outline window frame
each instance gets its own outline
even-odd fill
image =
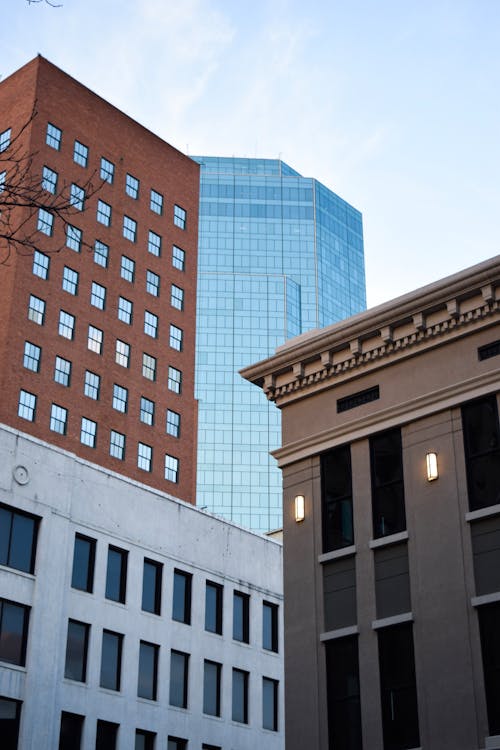
[[[105,586],[105,599],[122,604],[126,604],[127,582],[128,556],[128,551],[113,545],[108,545]]]
[[[73,559],[71,581],[71,588],[87,593],[93,594],[94,584],[95,563],[97,540],[77,532],[76,531],[73,550]],[[82,562],[83,558],[82,554],[77,551],[79,547],[85,545],[86,551],[86,560]],[[78,585],[80,578],[85,580],[84,585]],[[84,576],[79,569],[84,569]]]
[[[30,614],[31,607],[22,603],[13,601],[4,597],[0,597],[0,663],[5,664],[13,664],[22,667],[26,665],[26,655]],[[12,612],[17,611],[16,621],[22,617],[21,629],[11,632],[13,617],[5,614],[6,607]],[[8,625],[4,627],[4,616],[8,621]]]
[[[77,682],[86,683],[87,679],[88,651],[90,629],[90,624],[69,617],[68,621],[65,659],[64,678]],[[75,648],[75,653],[71,657],[70,650],[72,640],[76,642],[76,637],[78,633],[78,642]],[[73,661],[77,664],[70,664],[69,661]],[[71,634],[70,630],[74,631]]]
[[[207,579],[205,587],[205,618],[204,631],[218,635],[223,635],[223,598],[224,588],[222,584]]]
[[[57,434],[66,435],[67,431],[68,409],[52,402],[51,407],[49,429]],[[59,429],[59,425],[62,427]]]

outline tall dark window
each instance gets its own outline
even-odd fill
[[[142,609],[151,613],[159,615],[161,611],[162,564],[152,560],[144,559],[143,578],[142,603]]]
[[[105,597],[121,603],[125,603],[126,595],[127,565],[127,559],[128,553],[124,550],[110,546],[109,545],[108,554],[106,584]]]
[[[174,570],[173,597],[173,604],[172,619],[189,625],[191,621],[191,597],[192,575],[184,571]]]
[[[21,666],[25,666],[25,661],[28,631],[29,616],[30,608],[26,606],[4,599],[0,599],[0,660]]]
[[[182,708],[187,708],[188,702],[188,676],[189,654],[173,650],[171,651],[170,674],[169,703],[174,706]]]
[[[35,517],[13,509],[0,503],[0,564],[30,573],[34,573],[37,536],[39,519]]]
[[[358,636],[350,636],[329,641],[325,644],[326,658],[327,686],[327,703],[330,750],[361,750],[362,746],[360,699],[358,652]]]
[[[490,735],[500,735],[500,603],[496,602],[478,608],[485,689],[489,729]]]
[[[233,591],[233,639],[241,642],[248,643],[249,641],[249,605],[250,599],[249,595],[238,591]]]
[[[120,691],[122,649],[123,635],[107,630],[103,630],[101,660],[100,686],[111,690]]]
[[[80,750],[81,744],[81,739],[84,720],[84,716],[62,711],[61,716],[59,742],[59,750]]]
[[[204,660],[204,667],[203,702],[203,712],[209,715],[220,716],[220,691],[222,664],[208,660]]]
[[[69,679],[81,682],[86,682],[86,676],[88,644],[90,625],[70,619],[68,625],[65,670],[65,677]]]
[[[152,732],[144,730],[138,729],[137,728],[135,736],[135,746],[134,750],[154,750],[155,746],[156,734]]]
[[[156,700],[157,694],[157,681],[158,659],[159,646],[141,640],[140,644],[139,659],[138,688],[138,696],[152,700]]]
[[[322,505],[323,551],[326,552],[349,546],[354,543],[352,499],[352,482],[350,446],[346,445],[334,449],[321,456]]]
[[[232,675],[232,720],[243,723],[248,723],[248,693],[249,673],[239,669],[233,668]]]
[[[21,708],[22,702],[6,698],[0,697],[0,734],[2,745],[2,750],[18,750],[18,743],[19,727]]]
[[[403,750],[420,746],[413,640],[411,623],[405,623],[400,625],[384,628],[378,631],[379,659],[384,750]]]
[[[186,739],[170,736],[168,738],[167,750],[187,750],[188,743]]]
[[[271,651],[278,652],[278,605],[263,601],[263,648]]]
[[[467,477],[469,504],[470,509],[474,510],[500,503],[500,432],[496,397],[493,395],[462,406],[462,418]]]
[[[263,676],[262,687],[262,724],[263,728],[278,732],[278,697],[279,681],[264,677]]]
[[[406,527],[401,435],[400,429],[398,428],[374,436],[370,440],[372,495],[373,529],[374,538],[381,537],[403,531]]]
[[[75,538],[71,587],[87,592],[92,593],[93,589],[94,569],[95,560],[96,540],[76,533]]]
[[[205,612],[205,630],[218,634],[222,634],[223,599],[223,587],[220,585],[207,580],[206,585]]]
[[[116,750],[117,738],[119,725],[108,721],[98,720],[97,723],[95,750]]]

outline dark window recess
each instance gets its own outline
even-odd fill
[[[234,591],[233,596],[233,639],[241,642],[248,643],[249,641],[249,608],[250,596],[241,592]]]
[[[341,413],[378,399],[379,399],[379,386],[376,386],[337,400],[337,413]]]
[[[73,620],[69,620],[68,625],[65,670],[64,676],[69,679],[81,682],[86,682],[87,654],[90,625]]]
[[[188,741],[186,739],[170,736],[168,738],[167,750],[187,750],[188,745]]]
[[[159,646],[142,641],[140,642],[139,663],[138,686],[138,696],[151,700],[156,700],[157,694],[157,679]]]
[[[220,689],[222,664],[214,662],[205,659],[204,666],[203,706],[203,712],[209,715],[220,716]]]
[[[189,625],[191,621],[191,595],[192,575],[183,571],[175,570],[174,573],[173,596],[173,602],[172,619]]]
[[[483,667],[489,730],[490,735],[500,735],[500,602],[496,602],[478,608]]]
[[[0,661],[7,662],[21,666],[25,666],[25,660],[27,641],[30,608],[26,606],[4,599],[0,599]]]
[[[482,361],[498,355],[500,355],[500,340],[496,341],[488,344],[478,348],[478,355],[479,361]]]
[[[479,596],[500,591],[500,515],[489,518],[477,520],[471,523],[471,529],[476,595]]]
[[[349,546],[354,543],[352,499],[352,478],[350,445],[336,448],[321,456],[322,508],[323,546],[323,553]]]
[[[13,700],[1,697],[0,700],[0,733],[2,750],[18,750],[18,741],[20,717],[22,705],[20,701]]]
[[[325,631],[329,631],[344,627],[355,625],[357,620],[355,555],[331,561],[322,565],[323,571],[324,613],[324,625]]]
[[[279,685],[278,681],[264,677],[263,676],[262,689],[262,724],[263,728],[273,731],[278,731],[278,691]]]
[[[475,510],[500,503],[500,433],[496,397],[493,395],[462,406],[462,419],[469,503],[470,510]]]
[[[263,648],[274,652],[278,652],[278,605],[263,601]]]
[[[222,634],[222,621],[223,599],[223,586],[207,581],[206,586],[205,617],[205,630],[218,634]]]
[[[101,661],[100,686],[111,690],[120,691],[122,647],[123,637],[121,634],[103,629]]]
[[[108,556],[105,597],[108,599],[125,604],[126,594],[127,564],[127,558],[128,554],[126,551],[110,546],[108,550]]]
[[[189,654],[173,650],[171,652],[170,674],[169,697],[169,701],[170,705],[182,708],[187,708],[188,702],[188,676]]]
[[[384,618],[411,611],[409,571],[407,544],[403,543],[380,548],[374,550],[375,578],[376,608],[377,619]]]
[[[137,729],[135,736],[135,746],[134,750],[154,750],[155,746],[156,733],[144,730]]]
[[[93,587],[96,540],[84,536],[76,533],[75,538],[71,587],[87,592],[92,593]]]
[[[59,742],[59,750],[80,750],[83,725],[84,721],[84,716],[62,711],[61,716]]]
[[[242,723],[248,724],[248,693],[249,673],[239,669],[233,668],[232,673],[232,720]]]
[[[374,537],[377,538],[403,531],[406,527],[402,454],[401,434],[400,429],[397,428],[375,436],[370,439],[372,498],[373,526]]]
[[[405,750],[420,746],[413,640],[411,622],[377,630],[378,640],[384,750]]]
[[[98,720],[97,722],[96,741],[95,750],[115,750],[116,747],[119,725],[108,721]]]
[[[142,605],[143,610],[159,615],[161,611],[162,564],[151,560],[144,559],[143,578]]]
[[[333,640],[326,642],[327,703],[329,742],[329,750],[361,750],[362,745],[358,651],[358,636],[350,636]]]
[[[0,504],[0,564],[30,573],[34,572],[37,536],[39,518],[14,510],[8,506]]]

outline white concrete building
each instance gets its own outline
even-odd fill
[[[0,733],[2,750],[46,750],[75,748],[104,750],[281,750],[283,746],[282,572],[281,544],[210,516],[196,508],[3,425],[0,429]]]

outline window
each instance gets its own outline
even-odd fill
[[[34,422],[35,418],[36,404],[37,396],[24,390],[20,390],[18,405],[18,417]]]
[[[19,728],[21,710],[22,702],[2,697],[0,700],[0,734],[3,742],[2,746],[3,750],[18,750]]]
[[[94,247],[94,262],[102,267],[107,268],[108,263],[109,251],[109,247],[104,243],[96,239]]]
[[[203,702],[203,712],[209,715],[220,716],[220,689],[222,665],[218,663],[205,659],[204,664]]]
[[[116,363],[124,367],[129,367],[130,348],[129,344],[120,340],[116,340],[116,348],[115,359]]]
[[[70,187],[70,197],[69,204],[77,210],[82,211],[84,210],[85,194],[85,190],[73,182]]]
[[[163,208],[163,195],[152,189],[151,188],[150,201],[150,209],[157,214],[161,215]]]
[[[183,310],[184,300],[184,290],[172,283],[171,288],[171,299],[170,297],[171,306],[179,310]]]
[[[94,421],[82,416],[81,423],[80,442],[88,447],[95,448],[96,442],[97,427],[97,423]]]
[[[77,294],[79,276],[78,272],[73,269],[69,267],[65,266],[63,270],[62,289],[70,294],[75,295]]]
[[[179,468],[179,459],[175,457],[165,453],[165,479],[172,482],[176,483],[178,482]]]
[[[158,332],[158,316],[146,310],[144,316],[144,333],[154,338],[157,338]]]
[[[44,166],[42,172],[42,188],[48,192],[52,194],[56,194],[57,190],[58,173],[47,166]]]
[[[161,236],[157,234],[151,230],[149,230],[148,235],[148,252],[157,257],[161,256],[161,248],[162,240]]]
[[[184,230],[186,227],[186,211],[178,205],[174,205],[174,225]]]
[[[205,630],[211,632],[222,635],[223,598],[223,586],[206,580],[205,613]]]
[[[127,195],[134,199],[138,199],[139,195],[139,180],[130,174],[126,174],[126,180],[125,191]]]
[[[137,222],[128,216],[124,215],[123,220],[123,237],[135,243],[136,239],[137,227]]]
[[[115,166],[112,162],[101,156],[100,167],[100,178],[104,181],[110,184],[113,184]]]
[[[377,631],[379,652],[380,683],[384,750],[401,750],[420,746],[413,640],[411,622],[390,627],[382,628]]]
[[[233,639],[245,643],[249,643],[249,607],[250,599],[249,595],[238,591],[233,591]]]
[[[52,404],[51,408],[50,425],[50,430],[51,430],[60,434],[65,435],[66,433],[67,413],[67,409],[56,404]]]
[[[86,676],[88,645],[90,625],[85,623],[70,619],[68,623],[67,640],[64,677],[80,682],[86,682]]]
[[[479,607],[478,611],[485,690],[489,730],[490,735],[500,735],[500,647],[500,603],[495,602],[490,604]]]
[[[46,144],[55,149],[56,150],[60,150],[62,137],[62,130],[50,123],[47,124],[46,140]]]
[[[89,350],[93,351],[101,355],[102,350],[103,338],[103,331],[89,324],[88,331],[88,340],[87,345]]]
[[[278,732],[278,697],[279,681],[263,677],[262,686],[262,724],[263,728]]]
[[[125,603],[126,595],[127,566],[128,552],[110,545],[108,549],[107,569],[106,578],[105,597],[113,601]]]
[[[134,750],[154,750],[155,744],[156,734],[148,731],[137,729],[135,736],[135,746]]]
[[[98,222],[108,227],[111,225],[112,207],[100,199],[99,198],[97,208],[96,219]]]
[[[168,372],[168,389],[178,394],[182,393],[181,392],[182,386],[182,372],[179,370],[169,365]]]
[[[0,564],[9,567],[29,573],[34,573],[39,518],[4,505],[0,503]]]
[[[37,230],[47,235],[48,236],[52,236],[54,217],[50,212],[43,208],[39,208],[38,215],[37,226]]]
[[[161,609],[162,564],[145,558],[144,560],[143,575],[142,604],[142,610],[158,615],[160,615]]]
[[[124,413],[127,411],[128,393],[128,389],[117,384],[114,384],[113,389],[113,403],[112,401],[113,408],[120,412]]]
[[[0,661],[11,663],[21,666],[25,666],[25,659],[27,640],[29,616],[30,608],[26,606],[4,599],[0,599]]]
[[[232,673],[232,720],[243,723],[248,723],[248,691],[249,673],[239,669],[233,668]]]
[[[102,720],[97,721],[95,750],[116,750],[117,738],[119,726],[118,724]]]
[[[158,297],[159,295],[160,280],[160,276],[150,270],[146,270],[146,291],[152,295]]]
[[[49,274],[50,259],[49,256],[35,249],[33,257],[33,265],[32,270],[33,274],[43,279],[47,279]]]
[[[39,325],[43,325],[44,321],[45,309],[45,301],[33,295],[30,295],[28,311],[28,319]]]
[[[178,438],[180,435],[180,423],[181,419],[181,415],[169,409],[167,410],[166,425],[166,433],[174,437]]]
[[[2,170],[4,171],[0,172],[0,194],[5,189],[5,185],[7,172],[6,170]]]
[[[470,510],[477,510],[500,502],[499,488],[500,484],[500,432],[496,397],[491,395],[462,406],[462,422],[466,465],[469,506]]]
[[[334,449],[321,456],[322,513],[323,541],[323,549],[324,553],[354,544],[352,496],[351,455],[349,444]]]
[[[183,330],[174,325],[170,323],[169,343],[170,347],[178,351],[182,351],[183,334]]]
[[[400,428],[396,428],[370,438],[371,475],[372,487],[373,532],[375,538],[384,536],[402,531],[406,528],[401,436]]]
[[[354,635],[335,639],[325,642],[327,693],[327,705],[329,740],[330,746],[344,750],[362,746],[359,673],[358,660],[358,636]]]
[[[188,676],[189,654],[181,652],[171,649],[170,672],[169,701],[170,705],[182,708],[187,708],[188,704]]]
[[[105,309],[106,295],[106,288],[96,282],[92,282],[91,290],[90,303],[91,305],[103,310]]]
[[[167,750],[187,750],[188,742],[186,739],[178,738],[179,737],[168,736]]]
[[[71,340],[73,339],[75,322],[75,317],[72,315],[62,310],[60,311],[59,320],[58,331],[61,336]]]
[[[61,716],[59,742],[58,750],[80,750],[84,719],[84,716],[62,711]]]
[[[100,684],[101,687],[116,691],[120,691],[121,665],[123,635],[118,633],[103,629],[101,657]]]
[[[134,261],[126,256],[122,255],[121,260],[121,270],[120,274],[122,278],[131,283],[134,281],[135,269],[135,261]]]
[[[94,571],[96,547],[96,540],[77,533],[75,536],[72,573],[71,587],[89,593],[93,593]]]
[[[10,145],[11,133],[11,128],[9,128],[4,131],[0,133],[0,153],[1,153],[7,149]]]
[[[124,460],[125,456],[125,435],[115,431],[111,429],[110,436],[110,447],[109,451],[111,456],[116,458],[120,460]]]
[[[144,471],[151,472],[152,456],[152,447],[146,444],[139,442],[138,445],[137,460],[137,464],[138,468]]]
[[[86,370],[85,372],[84,387],[84,395],[94,400],[98,400],[100,391],[100,376],[94,372]]]
[[[74,162],[86,168],[88,161],[88,154],[89,150],[87,146],[75,140],[74,145],[73,158]]]
[[[23,366],[28,369],[34,372],[39,372],[40,367],[41,351],[40,347],[26,340],[24,350]]]
[[[157,673],[159,646],[143,641],[140,642],[139,661],[138,688],[138,696],[144,698],[151,700],[156,700],[157,696]]]
[[[155,403],[145,397],[141,397],[140,404],[140,421],[151,426],[154,424],[154,419]]]
[[[172,266],[177,269],[181,271],[185,271],[185,251],[178,247],[174,245],[172,249]]]
[[[176,569],[174,571],[173,594],[173,602],[172,619],[179,622],[190,625],[191,621],[191,600],[192,574]]]
[[[142,374],[144,377],[152,381],[154,381],[156,377],[156,358],[146,353],[143,353]]]
[[[118,300],[118,319],[127,324],[130,325],[132,321],[132,316],[133,306],[132,302],[120,296]]]
[[[55,359],[54,376],[54,381],[68,388],[70,384],[72,362],[57,355]]]
[[[274,652],[278,652],[278,605],[263,601],[263,648]]]
[[[80,252],[81,248],[82,236],[82,230],[74,226],[68,224],[66,227],[66,246],[76,252]]]

